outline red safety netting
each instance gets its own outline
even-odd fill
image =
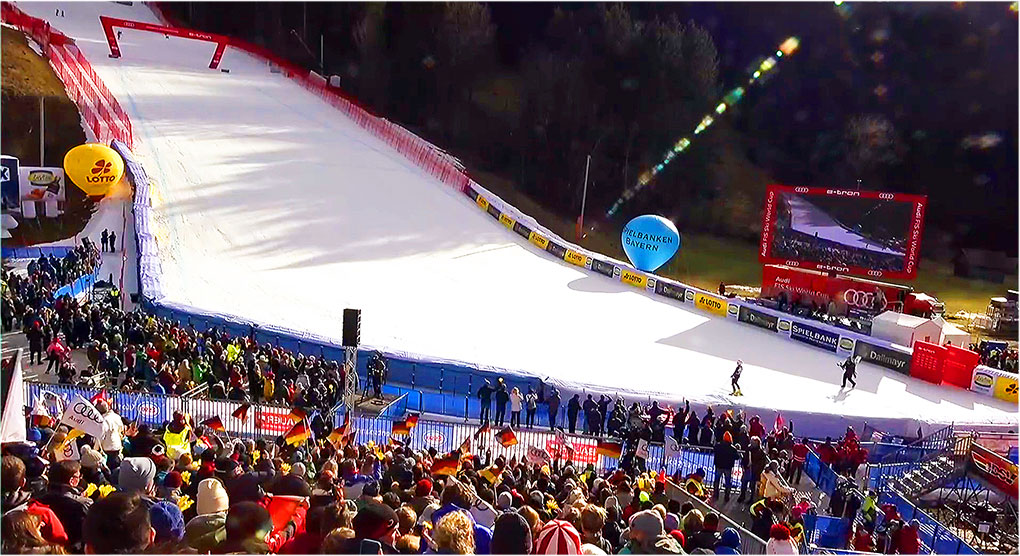
[[[9,2],[3,2],[0,6],[2,21],[22,31],[40,46],[66,90],[69,97],[78,107],[84,121],[97,140],[105,144],[117,139],[133,146],[133,135],[131,123],[126,113],[73,41],[43,20],[28,15]]]
[[[939,345],[921,341],[914,343],[910,372],[910,376],[937,384],[941,383],[943,379],[943,369],[946,352],[946,348]]]

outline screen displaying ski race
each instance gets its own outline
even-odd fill
[[[872,277],[912,279],[916,276],[926,197],[917,195],[883,192],[783,186],[769,186],[765,205],[759,257],[762,262]]]

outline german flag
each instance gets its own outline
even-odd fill
[[[294,425],[284,436],[285,443],[295,446],[307,440],[311,435],[310,430],[305,421],[302,420]]]
[[[600,455],[611,458],[620,458],[622,454],[622,445],[620,442],[612,441],[605,441],[599,440],[596,451]]]
[[[225,432],[225,428],[223,423],[219,416],[215,416],[204,420],[199,424],[217,432],[223,433]]]
[[[492,465],[480,471],[479,476],[494,486],[498,485],[501,480],[503,470],[495,465]]]
[[[392,425],[392,431],[391,431],[393,435],[409,435],[411,427],[404,421],[394,421]]]
[[[450,456],[448,455],[434,462],[431,468],[431,473],[435,475],[455,475],[459,467],[459,458],[456,456]]]
[[[465,438],[461,445],[459,447],[459,452],[464,455],[469,455],[471,442],[470,443],[471,438],[470,436]]]
[[[335,446],[346,436],[346,426],[342,426],[340,427],[336,427],[327,437],[328,441]]]
[[[247,419],[248,413],[252,405],[248,403],[244,403],[231,414],[231,416],[242,421],[246,421]]]
[[[518,444],[518,440],[512,428],[508,426],[495,435],[502,446],[509,447]]]
[[[407,416],[404,421],[408,428],[414,428],[418,423],[420,415],[416,413],[414,413]]]
[[[292,410],[288,416],[292,422],[297,423],[307,419],[307,412],[303,409],[296,407],[292,409]]]
[[[488,422],[479,427],[473,436],[477,439],[482,435],[486,433],[490,432],[491,428]]]

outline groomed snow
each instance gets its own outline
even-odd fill
[[[729,376],[738,357],[744,361],[742,405],[780,410],[786,415],[803,412],[866,417],[965,423],[1016,423],[1016,405],[948,387],[935,386],[862,364],[856,390],[841,394],[835,355],[660,299],[537,253],[459,194],[433,180],[329,106],[246,55],[229,48],[222,64],[230,74],[206,69],[214,45],[124,29],[121,41],[123,59],[109,60],[98,14],[157,22],[140,2],[131,7],[110,3],[59,3],[67,17],[54,18],[54,4],[19,4],[73,37],[133,120],[139,158],[160,194],[153,199],[166,300],[340,339],[343,307],[363,309],[362,342],[386,351],[459,361],[546,377],[573,389],[581,385],[595,391],[657,394],[675,402],[685,398],[701,403],[729,403]]]

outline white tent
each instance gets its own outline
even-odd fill
[[[25,403],[24,384],[21,359],[22,353],[21,349],[16,349],[10,362],[12,366],[6,399],[3,404],[2,419],[0,423],[0,442],[5,443],[26,442],[26,421],[24,411]],[[3,377],[7,378],[6,368]]]
[[[942,334],[942,328],[940,324],[932,320],[892,311],[887,311],[873,318],[871,335],[909,348],[913,347],[914,342],[923,341],[937,344],[941,342]]]
[[[940,343],[944,345],[948,343],[955,346],[963,348],[969,348],[971,337],[970,333],[946,321],[941,316],[937,316],[932,320],[941,326],[942,332],[942,338]]]

